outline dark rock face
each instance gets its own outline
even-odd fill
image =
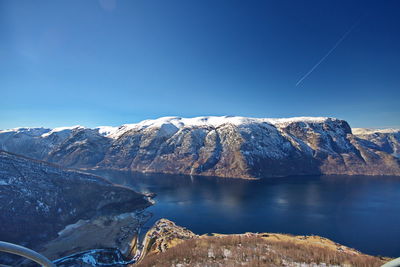
[[[16,137],[25,131],[6,131],[0,132],[0,146],[9,151],[25,154],[69,167],[84,168],[111,168],[145,172],[151,172],[228,177],[252,178],[276,176],[323,174],[374,175],[400,175],[399,147],[392,146],[394,140],[399,144],[399,135],[372,140],[353,135],[350,127],[346,121],[329,118],[260,119],[237,117],[202,117],[189,119],[170,117],[114,128],[107,134],[101,134],[99,129],[91,129],[79,128],[70,130],[70,134],[50,140],[49,136],[54,135],[59,136],[61,131],[28,137],[24,136],[23,142]],[[33,154],[25,149],[30,142],[40,154]]]
[[[75,223],[81,219],[88,219],[101,214],[117,214],[138,209],[142,209],[150,205],[143,195],[126,188],[114,185],[107,181],[97,176],[77,171],[64,169],[52,164],[30,159],[5,152],[0,150],[0,240],[26,245],[33,248],[57,236],[57,233],[67,225]]]
[[[111,140],[99,134],[98,131],[90,129],[77,129],[70,134],[65,140],[53,149],[43,159],[50,162],[54,162],[63,166],[72,166],[76,168],[83,168],[95,166],[100,161],[104,158],[105,152],[105,148],[109,147]]]

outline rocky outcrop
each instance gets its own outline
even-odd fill
[[[147,232],[143,241],[143,247],[140,259],[147,255],[156,254],[162,252],[164,252],[170,248],[176,246],[184,241],[200,237],[191,231],[183,227],[177,225],[173,222],[167,219],[160,219],[155,223],[151,229]]]
[[[262,119],[238,117],[201,117],[188,119],[175,117],[167,117],[154,120],[149,120],[136,124],[129,124],[118,127],[102,127],[90,129],[80,127],[49,130],[22,128],[0,132],[0,145],[3,149],[71,167],[80,168],[106,168],[148,172],[227,177],[252,178],[275,176],[329,174],[366,175],[400,175],[400,162],[398,152],[399,135],[394,134],[384,138],[366,138],[362,135],[355,135],[346,121],[333,118],[314,118],[306,117],[283,119]]]
[[[166,219],[161,219],[147,233],[148,241],[145,245],[143,256],[139,262],[131,266],[145,267],[170,266],[182,267],[199,266],[291,266],[380,266],[391,259],[381,258],[370,256],[322,237],[316,236],[295,236],[286,234],[266,233],[251,233],[224,235],[216,234],[198,236],[186,229],[178,226]]]
[[[57,237],[59,232],[68,225],[73,224],[80,220],[88,220],[100,216],[111,216],[143,209],[151,204],[145,196],[125,187],[115,185],[97,176],[78,171],[65,169],[52,164],[27,158],[6,152],[0,150],[0,232],[1,240],[36,248],[48,241]]]

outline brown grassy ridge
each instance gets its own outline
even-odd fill
[[[230,267],[243,266],[300,266],[301,263],[316,265],[320,264],[346,266],[360,266],[371,267],[380,266],[390,259],[376,257],[363,254],[357,251],[335,243],[327,239],[314,236],[308,237],[294,236],[279,234],[244,234],[240,235],[226,235],[204,236],[183,241],[175,246],[172,246],[162,253],[155,253],[145,256],[141,262],[135,265],[139,267],[177,266],[181,267],[192,266],[202,266],[215,267],[226,266]]]

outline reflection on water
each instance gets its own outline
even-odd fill
[[[400,257],[400,177],[392,177],[304,176],[268,179],[254,181],[208,177],[194,177],[178,175],[147,174],[113,171],[96,171],[96,173],[116,183],[131,187],[139,192],[153,192],[157,194],[156,204],[148,209],[154,214],[152,223],[161,218],[167,218],[200,234],[212,232],[225,233],[260,232],[276,232],[296,234],[314,234],[323,236],[366,253],[396,257]]]

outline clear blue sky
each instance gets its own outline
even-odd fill
[[[353,1],[315,0],[300,1],[190,0],[101,0],[29,1],[1,0],[0,6],[0,129],[22,126],[43,126],[50,127],[79,124],[87,126],[116,125],[165,116],[235,115],[260,117],[331,116],[348,120],[353,127],[400,127],[400,1],[368,0]],[[340,44],[296,87],[297,82],[330,50],[357,21],[359,22]]]

